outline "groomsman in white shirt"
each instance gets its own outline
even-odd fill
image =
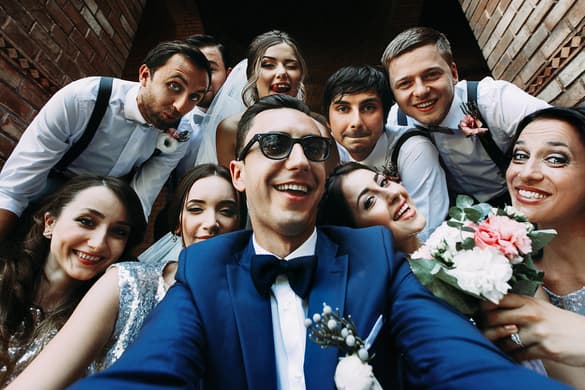
[[[426,132],[437,148],[447,177],[448,186],[451,194],[464,193],[471,195],[481,202],[487,202],[497,205],[509,204],[509,197],[506,186],[505,173],[509,160],[507,153],[512,144],[519,121],[525,116],[539,109],[548,107],[547,103],[528,94],[510,82],[487,77],[478,82],[460,80],[449,42],[443,33],[427,27],[413,27],[402,32],[389,43],[382,56],[382,63],[388,72],[390,85],[396,104],[391,108],[387,123],[392,131],[397,131],[402,126],[416,127]],[[464,110],[473,112],[474,119],[470,122],[464,118]]]
[[[209,62],[200,51],[184,42],[171,41],[160,43],[149,52],[139,70],[139,82],[113,79],[110,96],[104,113],[90,141],[73,160],[56,172],[55,168],[63,157],[79,140],[85,131],[95,108],[101,77],[89,77],[72,82],[56,93],[41,110],[25,131],[0,173],[0,241],[4,240],[14,229],[19,217],[32,200],[50,191],[47,187],[49,176],[61,179],[89,173],[119,177],[128,176],[141,201],[146,217],[150,214],[152,205],[164,183],[187,149],[188,142],[173,142],[174,146],[169,148],[160,148],[160,137],[165,133],[179,141],[187,141],[188,133],[178,138],[175,130],[181,118],[203,99],[210,85],[211,73]]]

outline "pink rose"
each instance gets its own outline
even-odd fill
[[[459,127],[462,131],[465,136],[467,137],[484,133],[488,131],[487,127],[483,127],[482,121],[467,113],[460,122]]]
[[[532,249],[531,245],[531,241],[527,234],[526,228],[523,224],[505,216],[495,216],[491,215],[482,223],[478,226],[475,232],[474,237],[475,244],[481,248],[491,247],[498,250],[511,260],[521,260],[517,259],[520,255],[530,253]]]

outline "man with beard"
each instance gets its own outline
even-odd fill
[[[175,130],[182,116],[189,112],[204,96],[210,85],[211,73],[209,63],[201,52],[184,42],[172,41],[160,43],[148,53],[139,70],[139,82],[112,79],[110,96],[99,94],[105,110],[101,118],[95,114],[102,78],[89,77],[70,83],[55,94],[40,111],[25,131],[0,173],[0,242],[13,230],[19,217],[31,202],[51,192],[68,178],[89,173],[107,176],[127,177],[140,198],[146,217],[150,214],[152,204],[169,175],[183,156],[188,145],[187,141],[189,133],[179,135]],[[96,125],[88,138],[88,130],[90,121]],[[78,150],[73,156],[66,153],[70,150]]]

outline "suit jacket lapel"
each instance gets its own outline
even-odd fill
[[[348,259],[346,255],[336,256],[338,246],[330,240],[325,234],[318,230],[316,253],[318,265],[308,301],[308,313],[309,319],[315,313],[321,313],[324,301],[334,310],[338,309],[343,316],[346,295],[348,268]],[[325,349],[309,340],[307,333],[304,368],[306,388],[334,388],[333,378],[336,366],[339,351],[335,348],[330,347]]]
[[[277,387],[274,342],[271,315],[270,299],[262,297],[255,288],[250,275],[250,261],[254,252],[251,238],[246,248],[234,262],[226,265],[229,290],[233,304],[233,308],[241,347],[248,388],[252,389]]]

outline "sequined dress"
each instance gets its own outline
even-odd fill
[[[545,291],[548,295],[552,304],[560,308],[585,316],[585,287],[573,292],[566,295],[558,295],[544,287]]]
[[[145,318],[150,312],[162,299],[166,293],[163,271],[166,265],[173,261],[168,259],[158,262],[129,262],[114,264],[118,271],[119,299],[120,303],[118,316],[112,336],[103,357],[95,361],[88,370],[89,374],[103,370],[115,362],[135,339],[139,333]]]

